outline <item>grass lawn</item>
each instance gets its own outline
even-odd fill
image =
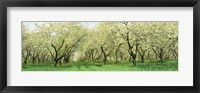
[[[57,67],[52,66],[55,64],[45,63],[37,63],[33,64],[31,63],[24,65],[23,63],[22,67],[22,71],[178,71],[178,62],[176,61],[164,61],[164,63],[157,62],[153,62],[137,63],[137,66],[132,65],[132,63],[128,62],[118,62],[120,63],[113,65],[115,64],[108,64],[104,65],[103,63],[85,62],[70,62],[67,64],[63,64],[60,68],[59,64]]]

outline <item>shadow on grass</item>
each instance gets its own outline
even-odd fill
[[[130,62],[122,62],[115,64],[111,63],[111,62],[105,65],[104,66],[103,62],[98,63],[96,62],[71,62],[67,64],[63,64],[60,68],[59,64],[57,67],[54,67],[53,63],[49,64],[42,64],[40,63],[36,64],[32,64],[22,65],[22,71],[178,71],[178,65],[177,61],[168,61],[163,63],[157,62],[148,62],[140,63],[142,62],[137,62],[137,65],[135,66]]]

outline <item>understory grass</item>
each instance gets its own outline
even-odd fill
[[[53,63],[47,63],[49,62],[43,63],[38,63],[32,64],[31,62],[28,64],[22,64],[22,71],[178,71],[178,62],[176,61],[164,61],[163,63],[157,62],[147,62],[147,61],[143,63],[139,62],[138,61],[136,66],[135,67],[132,63],[128,62],[118,62],[117,64],[109,63],[105,65],[101,62],[97,63],[98,62],[75,62],[63,63],[62,66],[59,66],[59,63],[55,68]]]

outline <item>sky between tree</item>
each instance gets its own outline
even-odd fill
[[[34,24],[35,23],[41,24],[46,22],[22,22],[22,25],[23,23],[26,27],[30,28],[31,31],[35,31],[36,29],[36,28]],[[92,28],[98,23],[100,22],[77,22],[88,28]]]

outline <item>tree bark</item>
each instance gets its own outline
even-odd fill
[[[104,65],[108,64],[107,63],[107,57],[104,49],[102,45],[101,48],[101,50],[103,54],[104,58],[103,57]]]
[[[120,46],[123,44],[120,43],[117,48],[115,52],[115,64],[117,64],[117,63],[118,59],[117,61],[118,56],[118,52],[120,48]]]
[[[130,43],[129,38],[129,32],[127,32],[127,38],[126,38],[128,46],[129,49],[128,49],[130,56],[131,56],[133,65],[137,66],[136,65],[136,61],[135,58],[136,60],[136,55],[134,53],[132,49],[133,48]]]

